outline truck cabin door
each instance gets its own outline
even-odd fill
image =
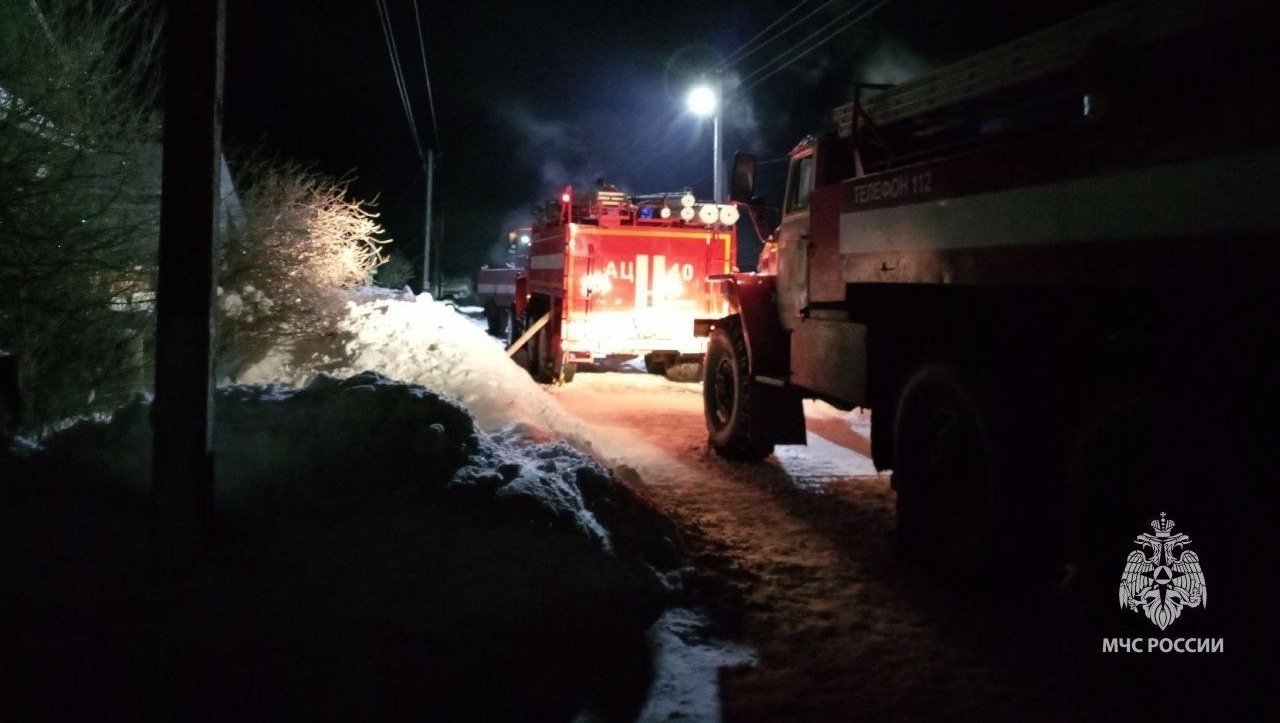
[[[809,205],[815,179],[815,155],[812,147],[792,157],[790,164],[781,220],[777,235],[778,266],[777,279],[781,321],[785,328],[790,329],[798,322],[800,310],[808,305],[809,243]]]

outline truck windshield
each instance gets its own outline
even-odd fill
[[[786,207],[788,213],[806,209],[809,205],[809,199],[814,183],[815,156],[809,155],[792,161]]]

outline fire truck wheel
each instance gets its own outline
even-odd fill
[[[500,337],[505,333],[507,324],[506,313],[505,307],[500,307],[488,302],[485,307],[485,313],[487,324],[487,331],[491,336]]]
[[[991,568],[982,562],[994,558],[998,513],[997,461],[992,442],[989,419],[974,388],[955,370],[943,364],[926,364],[918,368],[904,385],[894,422],[893,485],[897,493],[898,542],[902,553],[930,569],[945,581],[965,585],[981,581],[981,570]]]
[[[566,361],[562,366],[561,379],[563,383],[567,384],[572,382],[577,370],[577,364],[574,362],[570,362]]]
[[[527,345],[528,353],[528,371],[535,381],[542,383],[552,383],[555,379],[555,371],[551,360],[549,347],[550,343],[548,335],[545,328],[536,333],[529,341]]]
[[[521,315],[517,313],[515,305],[508,308],[507,317],[509,322],[507,328],[507,346],[511,345],[522,335],[524,330],[523,321]]]
[[[679,357],[679,353],[674,351],[656,351],[645,354],[644,359],[645,369],[648,374],[665,374],[668,369],[675,364]]]
[[[750,386],[748,362],[740,321],[734,316],[711,332],[705,359],[703,383],[704,408],[710,444],[717,454],[728,459],[750,461],[759,461],[773,452],[773,444],[753,437],[750,416]]]

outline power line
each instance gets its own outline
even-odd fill
[[[439,149],[439,134],[436,110],[434,102],[430,77],[425,51],[425,45],[422,32],[422,26],[419,11],[418,0],[413,0],[413,4],[418,41],[426,85],[427,95],[432,124],[434,147]]]
[[[425,164],[425,156],[417,128],[416,120],[414,116],[409,98],[402,68],[399,61],[398,51],[394,38],[394,31],[389,12],[385,4],[385,0],[375,0],[378,10],[385,42],[391,63],[394,77],[411,135],[420,160]]]
[[[771,29],[792,14],[808,3],[809,0],[801,0],[797,4],[793,6],[782,15],[767,26],[728,55],[718,64],[717,69],[722,70],[737,59],[739,54],[748,48]]]
[[[841,12],[828,22],[801,40],[792,44],[788,49],[769,59],[762,65],[751,72],[744,75],[739,82],[744,85],[766,71],[774,70],[774,66],[786,60],[791,56],[806,48],[810,42],[834,25],[853,13],[865,6],[868,0],[860,0]]]
[[[398,46],[395,40],[394,26],[385,0],[376,0],[383,23],[382,27],[385,41],[398,91],[414,143],[420,158],[423,156],[418,127],[407,89],[407,84],[398,51]]]
[[[801,0],[797,4],[731,53],[714,68],[716,72],[726,69],[730,63],[736,62],[752,54],[778,37],[784,35],[817,12],[831,4],[835,0],[829,0],[758,46],[749,50],[745,55],[739,55],[778,24],[807,4],[810,0]],[[664,147],[673,134],[675,129],[671,124],[676,120],[674,114],[668,114],[667,130],[659,140],[650,147],[655,151]],[[616,172],[619,178],[645,159],[639,157],[635,157]],[[640,147],[649,136],[641,133],[628,148],[624,155]]]
[[[732,63],[739,62],[754,54],[776,40],[783,37],[822,10],[832,4],[835,0],[828,0],[802,17],[796,20],[769,38],[744,53],[744,49],[769,30],[805,4],[809,0],[803,0],[759,33],[753,39],[726,58],[717,68],[721,70],[725,69]]]
[[[664,141],[672,132],[672,126],[678,121],[678,114],[669,111],[664,114],[663,119],[649,125],[647,130],[637,135],[634,141],[618,155],[631,158],[622,167],[614,170],[614,176],[620,178],[631,170],[631,168],[641,161],[644,157],[635,153],[646,141],[650,141],[649,147],[652,149],[658,146],[650,140],[656,131],[665,126],[667,130],[658,143]]]
[[[828,0],[812,10],[763,42],[751,47],[758,40],[773,28],[804,7],[810,0],[801,0],[799,2],[731,53],[713,69],[717,72],[727,69],[731,63],[738,62],[748,57],[775,40],[789,33],[805,21],[831,4],[835,0]],[[676,129],[674,125],[675,118],[673,114],[668,120],[666,132],[655,142],[650,145],[651,153],[645,157],[634,157],[617,172],[619,178],[634,170],[638,171],[649,165],[656,155],[667,147]],[[641,134],[629,147],[628,152],[637,148],[646,140],[648,134]],[[727,98],[722,98],[721,102],[727,103]]]
[[[668,125],[666,132],[656,141],[652,143],[650,152],[642,157],[634,158],[617,174],[619,178],[628,173],[638,173],[646,168],[661,156],[673,141],[676,132],[680,127],[674,118]]]
[[[740,85],[755,80],[751,84],[737,90],[736,94],[744,93],[796,62],[887,4],[890,0],[880,0],[876,4],[816,41],[811,46],[807,44],[837,23],[866,6],[870,0],[861,0],[803,39],[793,45],[792,49],[759,67],[740,81]],[[829,5],[835,0],[829,0],[790,24],[771,38],[744,53],[742,51],[771,29],[804,6],[809,0],[801,1],[731,54],[718,68],[726,67],[730,62],[739,62],[769,44],[775,38],[783,36]],[[676,129],[673,124],[652,146],[653,152],[643,158],[634,158],[624,166],[619,175],[632,171],[638,172],[648,166],[654,159],[669,144]],[[644,140],[641,136],[637,141],[637,145]],[[727,105],[728,99],[721,99]]]
[[[742,83],[754,81],[739,91],[740,93],[748,91],[817,49],[855,24],[864,19],[892,0],[880,0],[873,6],[811,44],[809,41],[840,20],[866,5],[870,0],[863,0],[852,7],[795,45],[793,50],[766,64],[743,79]],[[775,67],[769,68],[776,63],[781,63]]]

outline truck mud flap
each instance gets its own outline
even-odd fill
[[[801,445],[806,444],[806,437],[801,396],[787,386],[755,379],[751,383],[750,402],[751,420],[758,420],[765,434],[776,444]]]

